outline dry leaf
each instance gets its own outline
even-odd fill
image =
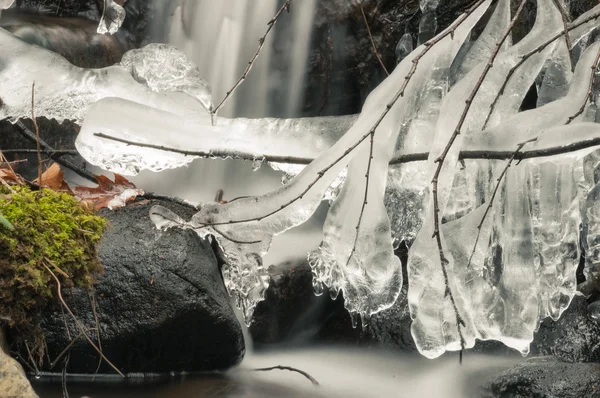
[[[64,173],[61,169],[59,163],[54,163],[42,174],[41,178],[36,179],[34,182],[39,185],[58,191],[66,191],[71,193],[70,188],[64,179]]]
[[[10,182],[19,184],[20,182],[21,184],[21,179],[19,175],[18,175],[13,171],[9,169],[0,169],[0,179],[4,180],[6,182]]]
[[[74,194],[82,200],[82,204],[96,209],[106,208],[113,209],[125,206],[126,203],[134,199],[138,196],[144,194],[144,191],[135,187],[135,185],[122,176],[115,174],[115,182],[111,181],[108,177],[101,175],[94,175],[98,182],[98,186],[93,188],[85,187],[77,187],[73,189]]]

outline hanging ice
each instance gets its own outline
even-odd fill
[[[152,208],[151,217],[160,228],[179,227],[194,229],[201,237],[214,236],[228,258],[223,270],[226,287],[243,310],[248,323],[268,284],[268,274],[261,261],[274,236],[306,221],[325,197],[333,201],[325,224],[322,246],[310,256],[316,292],[342,293],[355,322],[360,314],[364,325],[370,315],[392,305],[403,282],[398,261],[393,255],[392,236],[413,242],[409,252],[409,298],[413,336],[421,353],[431,358],[461,347],[459,327],[468,348],[478,339],[495,339],[526,354],[535,330],[544,317],[558,318],[573,297],[580,240],[587,252],[587,272],[597,272],[600,255],[600,209],[596,208],[599,156],[594,147],[600,144],[594,68],[600,44],[584,45],[582,38],[597,27],[600,5],[580,17],[569,34],[571,41],[584,52],[575,58],[575,70],[571,79],[562,37],[543,47],[539,47],[565,27],[553,0],[538,0],[535,28],[515,45],[503,44],[484,79],[482,75],[509,23],[508,1],[499,0],[485,30],[471,43],[471,29],[492,3],[486,0],[459,20],[452,34],[447,30],[407,55],[391,75],[369,95],[360,115],[337,118],[281,119],[223,119],[211,125],[206,98],[188,87],[202,87],[193,65],[172,63],[163,56],[174,50],[156,45],[128,55],[122,65],[96,71],[75,68],[60,57],[24,43],[0,29],[0,44],[10,55],[0,54],[0,117],[26,116],[30,111],[31,82],[36,79],[36,112],[58,118],[86,119],[76,145],[86,159],[113,171],[133,174],[142,169],[159,170],[185,165],[195,157],[264,159],[287,173],[284,186],[263,196],[243,198],[224,204],[204,202],[191,220],[185,220],[161,207]],[[461,120],[467,100],[470,106],[456,140],[446,155],[438,185],[440,209],[445,221],[441,227],[442,248],[449,259],[447,287],[433,235],[433,215],[430,183],[438,157]],[[523,97],[544,68],[539,108],[520,113]],[[527,139],[522,150],[530,157],[504,171],[506,159]],[[482,153],[505,160],[472,159]],[[448,291],[464,324],[459,325]],[[435,2],[424,4],[424,10],[433,11]],[[163,147],[178,149],[183,153],[164,152]],[[492,198],[498,177],[502,176],[496,195]]]
[[[405,33],[401,38],[398,43],[396,47],[395,53],[396,57],[396,63],[398,64],[407,56],[413,51],[413,39],[411,33]]]
[[[126,16],[126,12],[124,8],[113,0],[104,0],[103,13],[97,29],[97,32],[101,34],[109,33],[111,35],[116,33],[124,22]]]

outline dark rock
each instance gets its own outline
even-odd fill
[[[553,355],[566,362],[600,362],[600,325],[590,317],[587,310],[588,304],[587,300],[581,296],[575,296],[569,307],[556,322],[547,318],[541,325],[531,346],[531,352],[535,355]]]
[[[343,300],[340,296],[334,301],[330,299],[329,295],[315,296],[312,285],[312,276],[310,267],[306,261],[292,262],[270,267],[271,282],[266,294],[265,300],[259,303],[256,308],[250,330],[254,343],[259,345],[283,343],[301,343],[322,341],[353,342],[359,342],[360,329],[352,329],[350,318],[343,306]]]
[[[230,368],[240,362],[245,352],[242,331],[231,306],[220,275],[215,257],[210,245],[188,230],[173,230],[162,232],[156,229],[149,218],[149,210],[157,201],[141,202],[114,211],[104,210],[100,213],[112,223],[101,243],[99,254],[106,270],[96,288],[95,297],[102,347],[105,356],[123,372],[207,371]],[[45,334],[50,358],[54,360],[69,343],[63,313],[59,306],[43,314],[42,325]],[[77,289],[62,292],[68,304],[91,337],[96,340],[94,316],[87,293]],[[98,364],[98,355],[84,339],[79,338],[70,353],[67,371],[75,373],[94,373]],[[168,201],[161,204],[181,214],[190,216],[194,211]],[[67,316],[70,336],[77,337],[80,331]],[[110,368],[104,362],[99,372],[111,372]],[[27,358],[26,352],[20,347],[20,357]],[[41,370],[50,370],[47,361]],[[60,371],[60,365],[52,370]]]
[[[584,363],[568,363],[562,362],[552,357],[543,357],[529,360],[501,373],[493,380],[488,383],[482,396],[492,398],[600,398],[600,364]]]

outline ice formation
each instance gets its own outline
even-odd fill
[[[190,221],[160,207],[152,208],[151,217],[160,228],[179,227],[192,229],[202,236],[213,235],[228,257],[223,272],[225,283],[249,322],[268,285],[268,273],[261,262],[274,236],[306,221],[325,197],[332,200],[319,249],[309,254],[315,292],[336,296],[341,292],[355,323],[393,305],[403,284],[400,263],[394,255],[393,238],[411,242],[408,265],[409,283],[408,297],[415,343],[422,354],[433,359],[448,350],[457,350],[474,346],[475,340],[497,340],[525,354],[542,319],[559,317],[576,293],[575,271],[580,257],[580,244],[586,251],[586,273],[598,272],[600,257],[600,151],[596,75],[600,46],[585,39],[599,24],[600,5],[573,21],[568,37],[575,48],[569,50],[560,34],[565,28],[554,0],[538,0],[535,27],[517,43],[501,39],[508,31],[512,17],[509,0],[495,1],[495,11],[487,13],[492,1],[483,0],[450,27],[404,56],[391,75],[368,96],[360,115],[337,118],[281,119],[218,119],[213,126],[207,111],[209,95],[200,99],[197,93],[208,94],[191,64],[173,65],[162,56],[172,49],[155,46],[127,55],[122,65],[98,71],[77,69],[55,54],[27,45],[0,29],[0,42],[11,56],[0,63],[0,96],[4,101],[0,116],[17,117],[28,114],[29,80],[41,83],[36,112],[58,118],[85,119],[76,145],[85,159],[106,169],[126,174],[184,166],[195,157],[241,157],[259,165],[266,160],[285,172],[285,185],[263,196],[243,198],[227,203],[203,203]],[[444,159],[438,186],[442,247],[448,260],[446,285],[434,232],[431,180],[440,154],[459,125],[459,134]],[[534,85],[539,92],[537,108],[520,112],[527,91]],[[483,15],[489,15],[485,28],[475,39],[471,31]],[[507,161],[518,148],[525,157],[507,167]],[[435,15],[435,1],[422,2],[423,9]],[[188,152],[164,152],[164,146]],[[456,310],[465,324],[458,324]]]
[[[104,0],[103,13],[97,29],[97,32],[101,34],[109,33],[111,35],[116,33],[124,22],[126,16],[126,12],[124,8],[113,0]]]
[[[121,60],[121,64],[133,77],[136,81],[145,85],[155,92],[185,92],[198,99],[205,108],[210,112],[213,107],[210,88],[207,82],[201,77],[199,68],[193,63],[179,50],[174,47],[164,44],[150,44],[141,49],[128,51]]]

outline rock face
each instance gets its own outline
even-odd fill
[[[502,373],[488,384],[483,397],[496,398],[600,398],[600,364],[594,363],[577,363],[573,364],[561,362],[551,356],[528,361]]]
[[[540,327],[531,346],[531,354],[536,355],[553,355],[566,362],[600,362],[600,325],[590,317],[587,309],[588,305],[587,300],[581,296],[576,296],[558,321],[546,319]]]
[[[21,366],[13,359],[6,354],[0,348],[0,397],[38,398],[38,397],[34,392],[29,383]]]
[[[186,371],[205,371],[225,369],[240,363],[245,351],[242,331],[231,306],[211,247],[191,231],[173,230],[162,232],[156,229],[149,218],[149,210],[157,201],[145,201],[114,211],[101,211],[111,224],[100,245],[99,256],[106,269],[95,291],[96,311],[100,327],[100,342],[105,356],[123,373]],[[50,357],[53,361],[69,343],[62,311],[59,307],[45,313],[42,322]],[[76,290],[63,292],[66,301],[92,339],[97,343],[94,315],[87,292]],[[95,373],[100,357],[84,338],[79,338],[71,350],[67,371],[79,373]],[[159,203],[181,214],[193,215],[193,210],[168,202]],[[68,318],[70,337],[80,336],[80,329]],[[103,362],[99,372],[112,372],[110,368]],[[61,371],[62,362],[52,370]],[[42,369],[50,371],[49,364],[45,363]],[[23,359],[28,355],[21,350]]]

